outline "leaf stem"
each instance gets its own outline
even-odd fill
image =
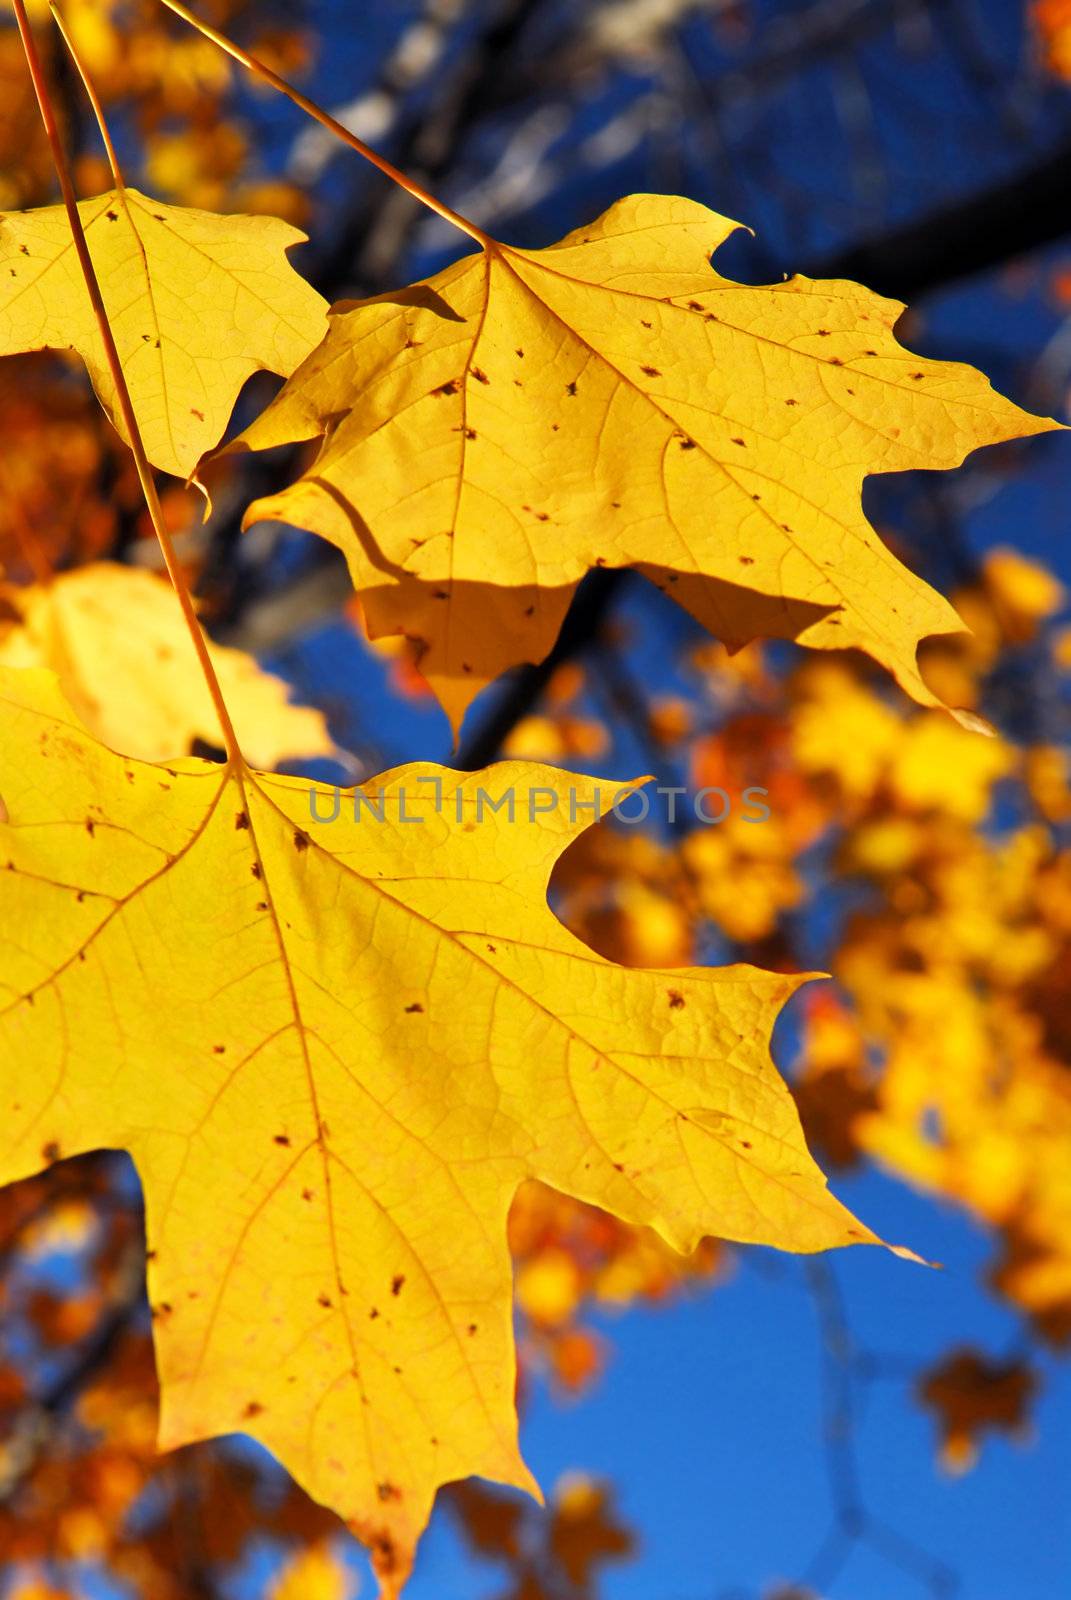
[[[149,514],[220,723],[230,766],[242,770],[244,760],[196,612],[166,525],[98,280],[88,246],[47,83],[24,5],[24,0],[11,0],[27,63],[58,178],[76,252],[103,343],[103,347]]]
[[[78,73],[92,108],[105,149],[113,178],[121,196],[125,191],[126,185],[98,94],[61,13],[54,0],[49,0],[51,14]]]
[[[476,225],[443,203],[351,132],[328,112],[277,74],[263,62],[221,32],[197,17],[179,0],[161,0],[164,5],[254,74],[287,97],[305,113],[350,147],[423,205],[469,236],[485,249],[495,249],[496,241]]]

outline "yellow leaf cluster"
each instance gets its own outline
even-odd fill
[[[924,711],[903,724],[847,667],[806,665],[796,677],[794,750],[802,768],[826,787],[831,817],[842,826],[838,868],[870,886],[871,904],[846,926],[832,969],[854,1001],[855,1015],[830,1018],[820,1005],[809,1029],[799,1096],[808,1129],[825,1152],[841,1162],[863,1149],[915,1184],[955,1198],[997,1229],[1004,1247],[993,1279],[1056,1342],[1071,1338],[1071,1179],[1066,1154],[1071,1134],[1071,1082],[1066,1065],[1069,1038],[1066,1013],[1071,942],[1071,857],[1043,818],[1061,815],[1066,775],[1055,751],[1020,752],[1000,739],[981,740]],[[983,830],[996,782],[1011,778],[1042,800],[1038,819],[996,835]],[[867,1064],[868,1047],[880,1050],[880,1069]],[[873,709],[869,744],[864,744],[868,702]],[[1004,627],[1018,634],[1019,622],[1005,612]],[[990,590],[990,606],[1000,609],[1001,597]],[[1034,594],[1045,588],[1030,574]]]

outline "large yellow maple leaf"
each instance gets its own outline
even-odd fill
[[[241,439],[253,449],[325,435],[321,453],[296,484],[252,504],[245,521],[276,517],[322,534],[345,552],[373,634],[406,633],[425,647],[421,665],[456,729],[476,692],[507,667],[547,655],[579,578],[592,566],[636,566],[729,644],[768,634],[827,648],[860,647],[882,662],[917,701],[938,704],[916,668],[918,640],[963,628],[953,608],[888,552],[862,513],[860,490],[867,473],[956,466],[976,446],[1058,427],[1003,400],[971,367],[915,357],[892,334],[904,307],[849,282],[796,279],[765,288],[736,284],[711,271],[708,258],[738,225],[687,199],[640,194],[615,204],[598,220],[540,252],[493,244],[413,288],[334,308],[327,337]]]
[[[358,822],[348,794],[336,821],[313,822],[307,783],[188,759],[167,767],[134,762],[100,747],[77,721],[50,672],[0,670],[0,762],[9,821],[0,827],[0,1085],[4,1135],[0,1179],[16,1180],[61,1157],[104,1146],[129,1150],[143,1183],[164,1447],[240,1429],[261,1439],[314,1497],[338,1510],[371,1547],[385,1596],[399,1593],[438,1484],[473,1474],[535,1489],[517,1446],[507,1213],[518,1184],[532,1177],[657,1232],[684,1252],[709,1233],[806,1252],[875,1237],[836,1201],[806,1149],[793,1103],[766,1046],[776,1011],[802,980],[749,967],[631,971],[603,960],[566,931],[546,905],[552,862],[609,795],[591,780],[520,762],[466,775],[435,767],[403,767],[366,785]],[[316,791],[318,815],[330,816],[333,791]]]
[[[265,216],[224,215],[166,205],[127,186],[79,203],[79,211],[149,461],[168,472],[186,478],[204,453],[219,443],[241,386],[258,368],[288,375],[323,337],[327,302],[290,266],[285,253],[307,236],[283,221]],[[63,205],[0,216],[0,355],[50,348],[77,350],[87,365],[97,394],[121,436],[126,437],[111,375]]]
[[[186,627],[169,582],[147,571],[101,561],[58,576],[49,584],[17,589],[0,585],[0,600],[10,612],[9,621],[0,616],[0,666],[9,668],[48,667],[57,673],[74,710],[95,736],[115,750],[150,761],[188,754],[195,741],[222,746],[225,740],[208,690],[196,663]],[[286,683],[266,671],[248,653],[208,641],[208,651],[242,745],[255,764],[271,768],[288,758],[336,755],[337,751],[321,712],[289,702]]]

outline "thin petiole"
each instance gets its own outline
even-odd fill
[[[101,137],[104,144],[110,168],[117,190],[121,195],[125,190],[126,186],[104,113],[103,107],[89,74],[63,18],[54,0],[50,0],[50,8],[53,19],[62,36],[66,48],[79,75],[92,108]]]
[[[164,5],[254,74],[286,96],[304,112],[364,158],[419,202],[465,233],[486,249],[494,249],[496,241],[476,225],[444,204],[352,133],[328,112],[223,33],[197,17],[179,0],[161,0]]]
[[[163,516],[161,506],[85,234],[48,87],[23,0],[11,1],[72,233],[74,246],[96,319],[141,486],[155,532],[221,726],[229,764],[240,772],[245,765],[234,729],[193,603]]]

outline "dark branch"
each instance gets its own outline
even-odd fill
[[[808,268],[808,276],[850,278],[891,297],[909,301],[1022,256],[1071,235],[1071,212],[1066,201],[1071,188],[1071,144],[1070,140],[1015,177],[966,197],[886,234],[856,244]]]

